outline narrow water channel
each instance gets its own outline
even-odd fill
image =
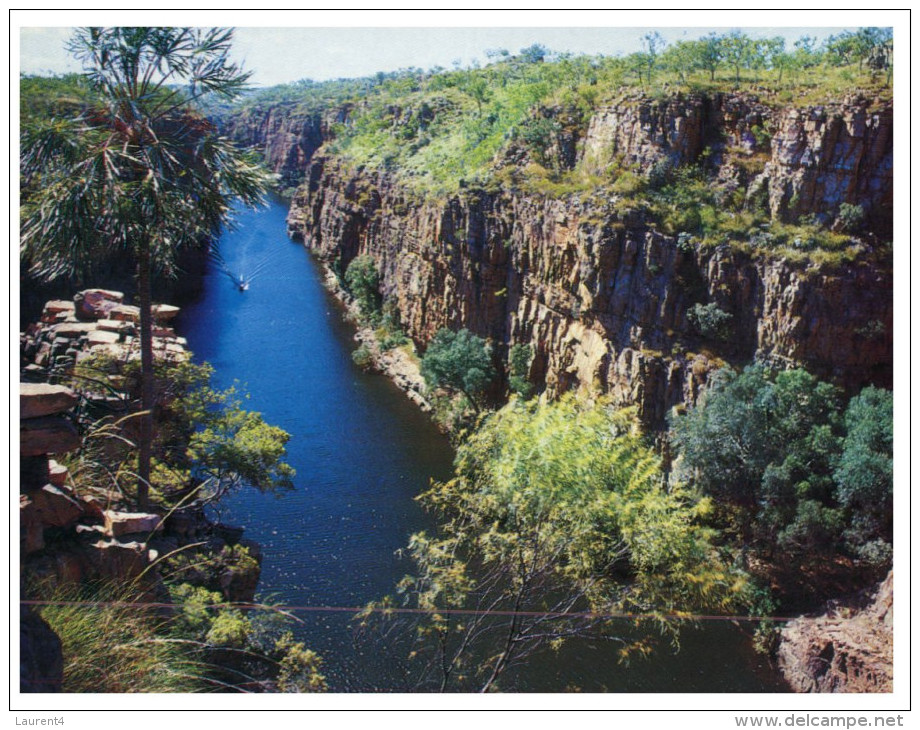
[[[289,606],[358,607],[392,592],[395,584],[410,568],[396,556],[411,532],[432,527],[413,499],[433,479],[444,479],[450,472],[452,451],[445,437],[384,377],[362,373],[351,361],[353,329],[343,321],[341,309],[323,288],[318,269],[304,248],[286,237],[285,204],[273,199],[267,208],[240,212],[235,230],[223,233],[218,248],[231,275],[253,278],[244,292],[217,265],[207,274],[201,299],[187,306],[178,325],[198,361],[208,361],[216,368],[215,384],[225,387],[238,382],[252,396],[246,405],[291,434],[287,460],[297,471],[296,490],[275,496],[244,489],[225,501],[221,512],[224,522],[245,526],[247,537],[263,545],[261,596]],[[515,689],[548,692],[577,688],[588,691],[670,692],[754,692],[786,690],[768,661],[750,651],[748,640],[740,628],[722,622],[684,633],[679,653],[665,647],[651,660],[620,667],[615,661],[615,648],[581,643],[539,658],[515,678]],[[326,674],[334,691],[398,691],[407,689],[390,672],[392,663],[355,643],[348,612],[299,611],[295,634],[324,657]]]

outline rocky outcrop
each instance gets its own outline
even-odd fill
[[[140,360],[139,310],[136,306],[124,304],[124,293],[99,289],[89,289],[77,293],[72,301],[56,300],[46,302],[39,322],[30,324],[21,335],[21,353],[24,378],[45,381],[49,372],[69,373],[76,364],[98,354],[107,355],[122,361]],[[189,358],[185,339],[177,335],[174,329],[166,324],[179,313],[179,307],[157,303],[153,308],[155,324],[153,348],[155,358],[176,362]]]
[[[794,690],[800,692],[849,692],[860,693],[893,692],[893,573],[889,574],[872,596],[830,603],[825,614],[815,617],[801,617],[789,623],[783,630],[778,655],[779,666]]]
[[[383,295],[394,302],[409,336],[423,346],[440,327],[465,328],[492,340],[500,360],[514,343],[530,344],[534,353],[529,379],[552,394],[588,385],[611,393],[620,404],[636,404],[646,425],[661,426],[671,406],[693,402],[709,370],[726,362],[744,364],[756,357],[788,365],[799,365],[852,391],[869,383],[891,386],[891,271],[863,262],[831,269],[811,268],[764,256],[752,256],[726,246],[705,248],[666,236],[616,208],[616,201],[555,200],[527,194],[468,189],[443,201],[417,201],[382,173],[356,173],[330,157],[318,156],[308,172],[308,182],[295,197],[289,219],[290,230],[321,257],[344,268],[357,254],[370,254],[378,264]],[[728,335],[702,331],[689,312],[697,305],[714,305],[732,317]]]
[[[764,173],[769,182],[769,198],[772,216],[792,221],[805,214],[814,214],[825,223],[832,223],[843,204],[862,206],[870,228],[887,241],[892,236],[893,136],[893,110],[889,105],[873,109],[864,99],[849,103],[805,109],[788,109],[776,115],[772,157]]]

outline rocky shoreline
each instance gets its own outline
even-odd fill
[[[58,462],[83,447],[82,436],[92,412],[129,413],[132,407],[129,395],[79,380],[71,387],[75,367],[100,354],[124,363],[139,359],[138,308],[124,303],[123,293],[92,288],[76,294],[73,301],[55,300],[46,303],[40,322],[30,325],[21,336],[20,429],[20,574],[22,599],[31,598],[37,586],[51,588],[78,584],[83,581],[108,581],[115,585],[134,585],[152,600],[169,600],[157,566],[164,557],[179,554],[200,556],[202,566],[183,574],[185,580],[219,592],[227,602],[247,603],[253,601],[261,570],[262,550],[257,543],[243,539],[243,528],[213,522],[200,505],[189,502],[167,510],[155,508],[145,513],[135,512],[117,484],[78,484],[66,466]],[[34,692],[60,691],[61,681],[60,641],[31,607],[23,604],[21,620],[21,689]],[[191,358],[185,342],[167,323],[180,311],[177,306],[155,305],[154,355],[162,361],[177,363]]]

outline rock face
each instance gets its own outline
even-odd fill
[[[800,692],[891,692],[893,688],[893,572],[886,579],[868,601],[861,599],[830,604],[827,613],[817,617],[802,617],[788,624],[783,631],[778,654],[779,667],[794,690]]]
[[[514,343],[530,344],[535,354],[528,377],[551,394],[582,386],[600,386],[622,404],[637,404],[645,424],[660,427],[669,408],[680,403],[692,403],[709,370],[726,362],[743,364],[755,357],[803,367],[852,391],[869,383],[891,386],[892,317],[891,271],[859,263],[835,270],[816,270],[765,257],[751,257],[727,246],[707,249],[685,245],[617,212],[613,203],[554,200],[523,194],[468,189],[444,201],[415,201],[383,174],[354,173],[334,159],[316,155],[308,173],[308,182],[295,197],[289,219],[290,230],[326,261],[337,261],[342,270],[356,255],[370,254],[378,264],[383,295],[395,302],[408,335],[424,345],[440,327],[466,328],[493,341],[499,360]],[[730,338],[702,336],[688,315],[694,306],[711,302],[733,317]]]
[[[262,151],[265,165],[274,172],[280,175],[284,184],[290,186],[298,184],[315,151],[330,137],[332,124],[345,121],[350,107],[325,111],[307,111],[300,109],[292,102],[266,108],[258,107],[250,108],[226,120],[223,126],[227,134],[238,144],[245,147],[254,147]]]
[[[871,228],[884,238],[890,239],[892,222],[893,150],[893,109],[889,107],[872,110],[864,102],[781,112],[777,117],[772,157],[765,173],[769,180],[770,204],[774,217],[792,220],[803,214],[813,213],[829,223],[838,212],[841,204],[861,205],[868,217]]]

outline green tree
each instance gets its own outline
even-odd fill
[[[648,84],[651,84],[652,76],[659,54],[666,44],[665,40],[658,31],[652,31],[644,35],[641,40],[646,68],[646,79]]]
[[[381,297],[379,289],[380,276],[373,258],[369,255],[359,255],[349,263],[344,276],[346,286],[357,301],[363,317],[371,317],[379,311],[381,304]]]
[[[429,388],[445,387],[462,393],[476,412],[480,410],[478,399],[480,395],[495,379],[495,372],[491,359],[491,348],[486,341],[465,329],[455,332],[444,327],[436,333],[422,359],[421,372]]]
[[[723,59],[723,49],[720,37],[713,32],[698,41],[695,50],[697,61],[699,67],[709,72],[710,81],[714,81],[715,75]]]
[[[23,257],[48,278],[86,268],[100,251],[126,251],[136,259],[143,383],[141,401],[138,470],[138,504],[147,509],[155,400],[151,299],[150,282],[154,266],[171,273],[178,249],[198,245],[220,227],[235,199],[251,205],[260,202],[269,180],[252,155],[235,149],[210,123],[195,114],[192,106],[207,94],[231,99],[245,87],[248,75],[229,59],[232,31],[220,28],[80,28],[70,44],[70,51],[83,63],[95,102],[78,118],[53,121],[27,132],[22,141],[21,168],[26,178],[37,185],[22,222],[21,249]]]
[[[834,473],[838,498],[841,504],[852,512],[852,526],[849,536],[849,541],[858,547],[873,540],[880,540],[890,546],[892,534],[893,494],[893,397],[892,392],[869,386],[850,401],[845,415],[846,431],[841,457]]]
[[[677,470],[678,477],[688,479],[719,504],[723,517],[746,553],[749,547],[769,556],[777,546],[787,555],[807,558],[810,551],[833,549],[837,538],[833,529],[840,517],[834,493],[833,473],[839,453],[843,427],[837,390],[799,369],[775,373],[762,366],[750,366],[739,374],[725,368],[714,375],[710,387],[697,407],[672,422],[672,440],[681,458]]]
[[[740,73],[742,68],[750,68],[755,59],[757,51],[755,41],[739,30],[734,30],[721,36],[721,56],[730,67],[734,69],[736,84],[740,83]]]
[[[658,459],[642,442],[629,413],[614,413],[605,402],[579,400],[568,394],[555,403],[515,401],[489,416],[457,451],[454,479],[434,486],[419,500],[441,518],[438,535],[413,534],[408,550],[416,569],[398,587],[408,605],[430,613],[415,627],[412,651],[414,680],[421,688],[489,691],[498,687],[502,674],[542,647],[556,647],[578,636],[621,643],[623,656],[650,650],[645,640],[634,643],[621,637],[607,614],[623,611],[650,615],[643,623],[676,633],[676,624],[653,616],[697,609],[724,611],[735,608],[747,592],[744,576],[724,565],[711,544],[711,532],[699,526],[698,515],[708,508],[708,502],[696,503],[681,489],[664,490]],[[368,612],[364,622],[397,625],[401,619]]]

